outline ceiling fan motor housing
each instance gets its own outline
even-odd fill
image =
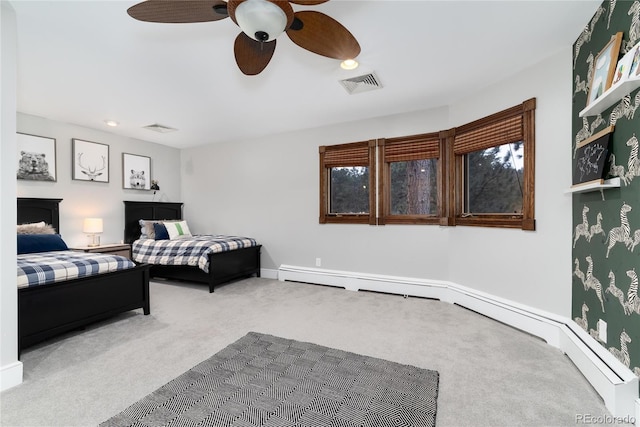
[[[283,8],[287,6],[291,8],[288,2],[280,2],[276,3],[265,0],[246,0],[238,4],[235,10],[235,21],[242,30],[246,34],[253,39],[260,42],[270,42],[276,38],[285,31],[289,20],[288,15]]]

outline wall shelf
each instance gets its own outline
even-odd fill
[[[598,182],[589,183],[582,185],[578,185],[571,188],[564,193],[579,193],[595,191],[607,189],[612,188],[620,188],[620,178],[618,177],[605,180],[602,183]]]
[[[593,116],[598,114],[610,107],[625,96],[639,87],[640,87],[640,76],[635,76],[637,77],[630,78],[617,85],[610,88],[606,91],[598,98],[582,110],[579,114],[580,117]]]

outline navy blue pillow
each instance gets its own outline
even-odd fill
[[[163,223],[154,223],[155,240],[169,240],[169,235],[167,230]]]
[[[17,253],[20,254],[55,251],[68,250],[68,247],[59,234],[19,234],[17,237]]]

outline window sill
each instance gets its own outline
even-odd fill
[[[500,216],[490,216],[474,215],[476,216],[463,217],[459,216],[455,218],[455,225],[470,226],[476,226],[498,228],[511,228],[534,231],[535,229],[535,219],[524,219],[520,216],[514,217],[510,215]]]
[[[371,219],[369,214],[362,215],[354,214],[342,214],[340,215],[328,215],[321,217],[319,221],[321,224],[326,223],[334,223],[357,224],[371,224]]]
[[[393,224],[410,225],[433,224],[438,225],[441,223],[441,218],[436,216],[409,215],[392,215],[388,216],[379,218],[379,225],[391,225]]]

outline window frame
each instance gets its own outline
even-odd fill
[[[380,225],[389,224],[438,224],[442,226],[475,226],[505,228],[515,228],[532,231],[536,230],[535,217],[535,120],[536,98],[531,98],[518,105],[461,126],[437,132],[401,137],[376,139],[351,143],[319,147],[320,161],[320,209],[319,222]],[[522,140],[524,147],[523,198],[522,214],[469,214],[464,212],[464,157],[466,153]],[[437,136],[439,141],[437,175],[438,215],[391,215],[390,181],[391,177],[390,162],[385,159],[385,147],[404,143],[409,144]],[[330,193],[330,168],[335,167],[365,166],[369,168],[369,214],[333,214],[329,213]],[[517,126],[511,126],[515,121],[519,121]],[[359,154],[353,155],[354,148]],[[456,135],[459,143],[456,147]]]
[[[365,224],[376,225],[376,140],[371,140],[351,143],[319,147],[320,161],[320,211],[319,220],[320,224],[329,223]],[[352,167],[355,166],[369,167],[369,214],[334,214],[329,212],[330,198],[330,169],[334,167]],[[353,155],[354,151],[361,152],[366,148],[366,159],[360,155]]]
[[[378,188],[378,208],[379,214],[378,225],[393,224],[440,224],[445,211],[444,206],[443,190],[446,188],[444,159],[446,158],[445,145],[440,132],[436,132],[393,138],[383,138],[378,140],[378,146],[380,173],[380,178]],[[400,215],[391,214],[391,163],[399,161],[424,160],[422,159],[437,159],[436,173],[437,211],[436,215],[418,215],[414,214]],[[393,149],[393,160],[388,160],[388,149]],[[438,145],[437,150],[437,155],[433,155],[434,150],[432,146],[434,142]],[[424,156],[416,152],[421,151]]]
[[[535,120],[536,99],[532,98],[518,105],[453,129],[452,136],[448,142],[449,156],[453,163],[449,168],[451,175],[451,190],[448,205],[450,209],[450,216],[449,221],[454,225],[460,225],[511,228],[519,228],[523,230],[535,230]],[[481,144],[477,149],[490,148],[509,142],[522,141],[524,147],[523,200],[522,214],[477,214],[464,212],[465,186],[465,155],[469,152],[476,151],[456,147],[456,137],[472,131],[490,130],[514,118],[520,118],[522,127],[521,138],[517,140],[496,140],[494,145]]]

